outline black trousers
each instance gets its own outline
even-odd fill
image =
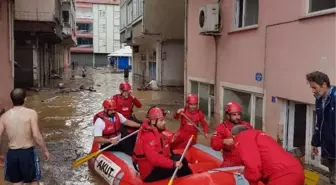
[[[172,176],[175,170],[175,168],[167,168],[155,167],[152,171],[144,180],[144,182],[153,182],[169,178]],[[182,167],[182,168],[178,170],[177,175],[179,177],[187,176],[188,175],[192,174],[192,170],[190,169],[188,165],[188,161],[184,158],[182,161],[183,166]],[[175,161],[179,161],[181,157],[181,155],[177,154],[173,154],[171,157],[171,159]]]
[[[335,159],[323,158],[322,159],[322,163],[326,165],[327,166],[329,170],[329,175],[328,173],[330,184],[331,185],[335,185],[336,183],[336,172]]]
[[[129,154],[127,155],[132,155],[135,147],[136,137],[137,139],[137,134],[134,134],[134,135],[125,140],[119,143],[122,144],[124,153]],[[128,127],[122,124],[121,129],[121,134],[122,138],[130,134],[127,130],[127,129],[131,127]],[[131,120],[137,123],[142,124],[142,121],[138,120],[136,117],[132,116]]]

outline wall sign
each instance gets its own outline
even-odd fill
[[[262,73],[258,72],[255,74],[255,80],[259,82],[261,82],[263,79]]]
[[[272,96],[271,99],[272,103],[276,103],[276,97]]]
[[[96,160],[95,165],[95,171],[103,177],[109,184],[113,184],[115,178],[121,170],[121,168],[116,164],[112,161],[103,155],[99,155]]]

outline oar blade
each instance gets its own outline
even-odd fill
[[[88,161],[92,158],[96,157],[100,152],[98,151],[93,153],[92,153],[79,159],[72,163],[72,168],[76,168],[82,164]]]

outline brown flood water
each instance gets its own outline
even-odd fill
[[[71,169],[72,162],[88,153],[91,148],[93,133],[92,119],[94,114],[102,109],[101,105],[103,100],[119,92],[118,89],[119,83],[123,81],[123,74],[113,74],[105,69],[99,70],[91,69],[87,69],[88,73],[86,78],[81,78],[79,73],[75,76],[75,80],[69,80],[69,73],[65,75],[64,81],[65,87],[79,88],[80,85],[91,86],[95,88],[97,92],[82,91],[65,94],[55,93],[55,90],[50,91],[30,92],[27,98],[26,106],[34,109],[39,113],[39,125],[46,142],[51,155],[51,160],[48,162],[44,162],[41,155],[42,181],[42,185],[90,185],[103,184],[97,177],[90,172],[86,164],[75,169]],[[150,106],[157,105],[172,112],[183,106],[183,89],[175,90],[155,92],[149,91],[137,91],[133,92],[134,96],[138,97],[143,104],[143,108],[134,110],[137,118],[142,119]],[[179,121],[174,120],[170,114],[167,118],[167,125],[169,129],[175,131],[179,125]],[[1,147],[1,155],[5,152],[7,147],[6,138],[3,137]],[[200,135],[199,140],[200,143],[208,145],[210,142]],[[56,96],[60,97],[48,103],[41,102],[44,100]],[[3,169],[0,169],[0,184],[6,184],[3,180]],[[58,84],[61,80],[55,80],[54,84]]]

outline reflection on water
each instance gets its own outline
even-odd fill
[[[42,168],[43,184],[48,185],[66,184],[73,185],[79,184],[82,185],[102,184],[88,169],[87,165],[83,165],[76,169],[71,169],[71,163],[89,152],[92,144],[92,135],[93,131],[92,120],[94,114],[101,110],[101,104],[104,99],[110,97],[118,92],[118,87],[123,78],[123,74],[112,74],[102,70],[88,70],[88,76],[80,82],[78,78],[72,82],[68,82],[67,86],[77,86],[82,83],[86,85],[95,87],[98,92],[91,92],[85,91],[66,94],[56,94],[53,92],[46,91],[38,93],[29,93],[27,100],[26,106],[35,109],[39,115],[39,125],[42,133],[47,143],[49,150],[52,155],[50,161],[46,163],[42,162],[41,166]],[[158,105],[173,112],[183,105],[183,93],[170,91],[164,92],[158,92],[142,91],[140,92],[134,92],[133,95],[139,98],[144,107],[139,110],[135,109],[135,113],[136,117],[143,119],[149,107],[154,105]],[[175,131],[179,125],[177,120],[173,120],[172,115],[167,117],[168,124],[168,128]],[[53,97],[57,95],[61,97],[47,103],[42,103],[43,100]],[[6,138],[4,137],[1,147],[2,154],[6,149]],[[4,171],[0,171],[0,184],[5,184],[2,180]],[[199,138],[201,143],[209,144],[201,135]]]

